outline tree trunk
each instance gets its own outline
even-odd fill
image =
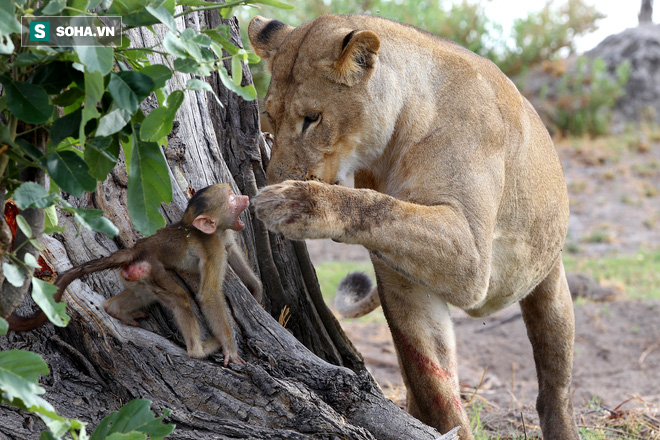
[[[642,0],[640,12],[638,13],[639,25],[652,23],[653,7],[653,0]]]
[[[61,415],[90,422],[90,430],[108,413],[135,398],[153,399],[157,414],[167,407],[172,412],[166,421],[177,424],[172,439],[224,439],[241,438],[264,439],[455,439],[455,433],[443,436],[405,413],[385,398],[324,301],[304,243],[288,241],[268,231],[248,212],[241,240],[252,266],[259,272],[265,288],[263,305],[259,305],[230,270],[224,288],[235,322],[236,336],[241,356],[248,362],[246,366],[223,367],[221,353],[203,361],[187,358],[182,339],[167,312],[159,306],[150,307],[140,327],[128,327],[105,314],[100,304],[122,289],[117,272],[98,273],[73,283],[64,295],[72,320],[66,328],[44,327],[33,332],[0,338],[1,349],[18,348],[40,352],[51,367],[51,375],[42,381],[49,399]],[[246,102],[224,88],[217,77],[209,81],[224,105],[220,107],[210,93],[187,93],[166,151],[173,183],[174,202],[162,209],[168,221],[178,220],[192,191],[217,182],[230,182],[236,191],[253,197],[266,182],[264,168],[270,149],[259,129],[257,102]],[[121,163],[95,193],[80,199],[68,198],[73,205],[103,209],[121,232],[116,240],[85,230],[79,232],[69,215],[60,213],[60,224],[67,229],[60,235],[43,238],[48,259],[58,272],[133,244],[138,237],[127,216],[125,188],[128,180]],[[37,439],[43,426],[39,419],[7,405],[0,407],[0,439]],[[190,14],[185,17],[185,27],[214,26],[220,21],[215,11],[202,15]],[[163,39],[147,31],[132,35],[133,46],[153,46]],[[275,320],[286,307],[291,317],[285,329]],[[239,35],[236,21],[228,21],[234,36]],[[244,81],[251,81],[250,72],[244,70]],[[186,77],[181,76],[177,84],[185,84]]]

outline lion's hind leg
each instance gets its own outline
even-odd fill
[[[579,440],[570,393],[571,374],[573,361],[574,329],[574,317],[572,301],[565,275],[562,260],[558,259],[550,274],[525,298],[520,303],[522,312],[532,347],[536,365],[539,390],[537,405],[543,437],[547,440]]]

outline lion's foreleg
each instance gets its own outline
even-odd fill
[[[315,182],[287,181],[264,188],[254,201],[257,215],[269,229],[279,232],[292,239],[329,238],[346,243],[363,245],[399,273],[434,292],[451,304],[464,309],[474,308],[485,299],[490,275],[491,242],[486,220],[471,225],[459,207],[447,205],[427,206],[406,202],[372,190],[347,188]]]

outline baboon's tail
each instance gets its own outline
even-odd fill
[[[363,272],[355,272],[346,276],[340,283],[337,289],[337,293],[334,304],[336,309],[343,317],[350,318],[355,318],[363,316],[376,309],[380,304],[377,288],[372,282],[369,276]]]
[[[54,284],[58,287],[58,291],[53,295],[54,301],[59,302],[64,291],[72,281],[87,274],[102,270],[125,267],[131,263],[135,258],[135,251],[132,249],[123,249],[109,256],[96,259],[72,268],[68,270],[58,277]],[[29,316],[20,316],[13,312],[7,319],[9,326],[9,330],[20,332],[29,331],[37,328],[48,322],[48,316],[40,309]]]

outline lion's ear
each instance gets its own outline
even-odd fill
[[[261,16],[255,16],[251,21],[248,28],[248,36],[253,48],[258,55],[266,60],[270,70],[270,63],[269,61],[276,52],[281,44],[294,28],[280,21],[273,19],[268,19]]]
[[[356,83],[363,73],[374,66],[377,60],[377,54],[380,48],[380,40],[375,32],[368,30],[352,31],[345,36],[342,42],[342,51],[338,59],[334,62],[333,66],[335,70],[336,79],[340,82],[351,86]]]

